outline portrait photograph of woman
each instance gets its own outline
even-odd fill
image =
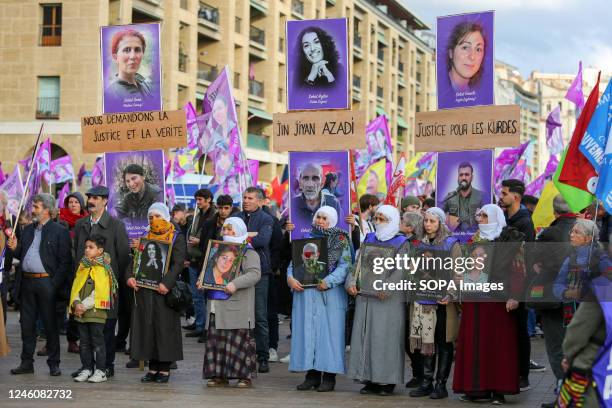
[[[437,54],[438,109],[474,106],[479,105],[489,105],[494,103],[493,84],[494,75],[493,40],[493,29],[494,11],[475,13],[438,17],[437,24],[437,49],[442,51]]]
[[[287,21],[287,70],[288,110],[319,109],[348,109],[348,68],[347,19],[334,19],[295,21]]]
[[[138,249],[137,266],[135,276],[138,286],[150,289],[157,290],[162,277],[166,274],[168,266],[166,261],[171,250],[171,245],[163,242],[145,239],[141,239]]]
[[[161,110],[160,26],[157,22],[153,24],[142,24],[101,27],[101,53],[103,82],[104,86],[103,99],[104,113],[110,113],[155,110]]]
[[[230,242],[211,240],[203,264],[204,265],[198,280],[203,288],[214,289],[218,289],[223,288],[239,274],[240,264],[245,248],[240,244]]]

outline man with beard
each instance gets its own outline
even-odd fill
[[[483,192],[477,189],[472,186],[473,176],[473,168],[471,164],[467,162],[461,162],[458,167],[458,188],[454,191],[449,192],[442,202],[444,211],[447,215],[447,223],[452,231],[461,232],[474,232],[477,228],[477,224],[475,216],[478,209],[485,205]]]
[[[32,202],[32,223],[24,228],[19,241],[14,235],[8,239],[7,246],[11,256],[21,261],[16,278],[15,293],[20,305],[20,317],[22,345],[21,362],[19,366],[11,370],[12,375],[34,373],[34,354],[36,343],[36,322],[38,318],[42,320],[47,338],[48,364],[51,376],[60,376],[60,347],[59,332],[55,314],[57,297],[65,295],[68,287],[72,259],[70,247],[70,237],[68,229],[52,221],[50,213],[55,206],[55,199],[49,194],[34,195]]]
[[[94,186],[86,192],[89,216],[79,219],[76,223],[74,229],[74,242],[75,260],[74,271],[78,266],[78,262],[82,259],[85,249],[85,241],[92,235],[100,235],[105,238],[104,251],[110,255],[112,270],[119,285],[118,299],[113,302],[112,309],[108,310],[104,330],[104,337],[106,349],[106,377],[113,377],[116,346],[123,350],[126,346],[126,340],[130,329],[131,313],[131,291],[125,284],[124,274],[131,259],[130,246],[125,226],[120,220],[111,216],[106,209],[110,189],[104,186]],[[72,373],[73,378],[78,376],[82,368]],[[119,329],[115,337],[115,329],[119,319]]]
[[[146,219],[148,210],[151,205],[156,202],[163,202],[163,195],[161,189],[156,185],[147,182],[144,174],[144,168],[137,164],[130,164],[123,170],[122,175],[123,181],[128,191],[115,208],[117,215],[120,219],[128,218],[135,219]]]
[[[300,170],[298,180],[299,184],[300,194],[294,197],[291,204],[292,214],[296,219],[292,220],[299,230],[295,230],[300,234],[308,232],[316,211],[323,206],[328,206],[332,207],[337,211],[339,219],[343,218],[339,203],[335,196],[328,194],[322,190],[324,183],[323,170],[321,166],[309,163]],[[308,231],[302,231],[305,226]]]
[[[303,263],[295,268],[293,273],[294,278],[304,285],[318,285],[318,281],[324,278],[327,273],[326,263],[319,261],[320,253],[316,244],[311,242],[304,245],[301,256]]]

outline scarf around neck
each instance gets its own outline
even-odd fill
[[[111,284],[111,301],[113,300],[113,296],[117,295],[118,284],[113,273],[111,265],[111,261],[110,254],[106,252],[99,256],[92,259],[88,258],[85,255],[81,260],[81,264],[85,267],[102,266],[107,272],[110,278]]]
[[[163,219],[154,219],[149,226],[149,230],[145,238],[164,242],[165,243],[171,244],[173,241],[175,233],[175,229],[174,225],[170,222]]]
[[[313,224],[311,234],[314,237],[327,237],[328,259],[328,271],[331,273],[336,267],[342,255],[344,248],[348,246],[348,234],[342,229],[335,227],[324,229]]]

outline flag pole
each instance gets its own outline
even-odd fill
[[[29,165],[29,170],[28,174],[24,188],[23,194],[21,198],[17,213],[16,220],[18,226],[20,216],[24,205],[25,198],[28,194],[28,190],[31,176],[33,169],[33,163],[35,159],[39,149],[40,143],[40,139],[43,131],[44,125],[44,121],[41,125],[36,142],[35,146]],[[12,228],[11,239],[15,237],[15,228]]]

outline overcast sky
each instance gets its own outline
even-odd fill
[[[452,14],[489,10],[495,10],[495,58],[518,67],[524,78],[534,70],[552,73],[577,73],[578,61],[582,59],[584,67],[595,67],[608,72],[612,71],[612,0],[400,0],[415,14],[435,31],[436,17]]]

